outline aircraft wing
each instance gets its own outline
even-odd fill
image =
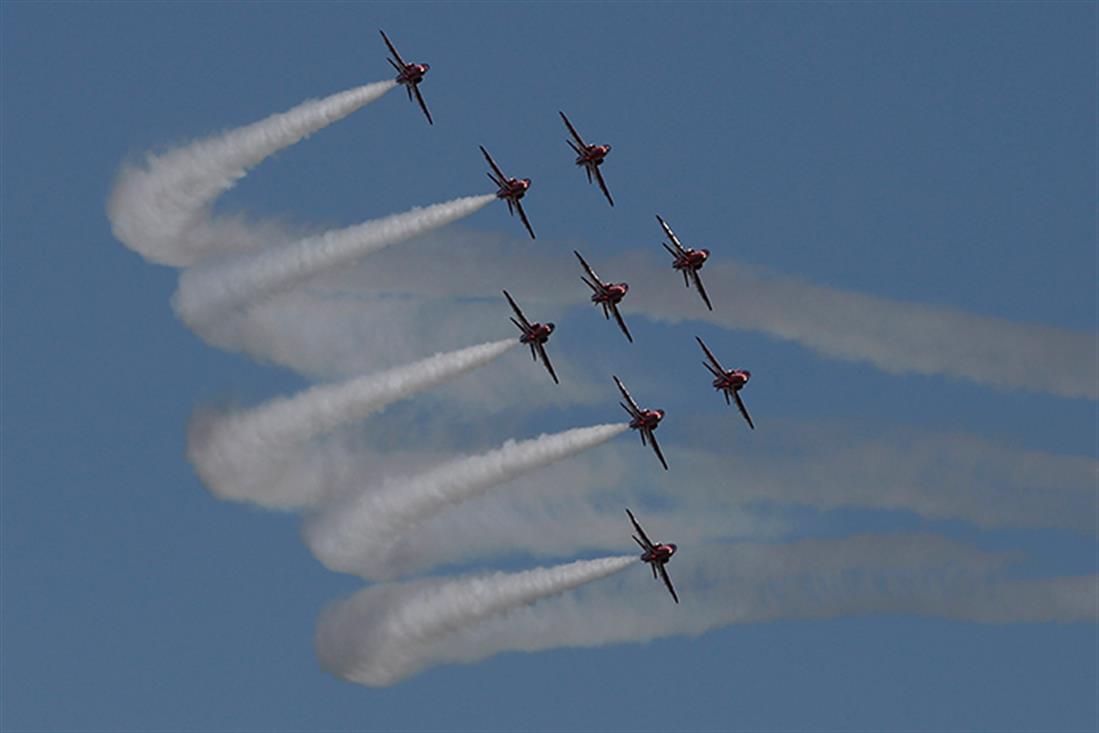
[[[664,457],[653,432],[651,431],[647,431],[650,442],[654,451],[661,463],[664,469],[668,471],[668,465]]]
[[[709,298],[703,285],[699,274],[697,270],[691,270],[690,276],[697,290],[710,311],[714,311]]]
[[[680,253],[679,253],[665,242],[661,242],[661,244],[673,257],[676,261],[677,265],[680,258]]]
[[[604,180],[598,167],[593,166],[590,168],[594,168],[594,175],[599,186],[611,206],[615,206],[613,200],[608,190]]]
[[[621,381],[616,375],[612,375],[612,376],[622,395],[634,412],[640,413],[640,409]]]
[[[390,52],[396,60],[402,67],[406,65],[404,61],[390,40],[383,31],[380,30],[381,35]]]
[[[667,237],[678,252],[683,252],[684,248],[674,233],[662,218],[658,214],[656,217]]]
[[[738,391],[734,391],[733,396],[740,412],[749,424],[750,428],[754,430],[754,424],[740,396]]]
[[[723,375],[725,370],[723,368],[716,358],[700,338],[696,336],[696,340],[700,345],[706,356],[715,368],[716,368],[717,372],[712,372],[719,377]]]
[[[543,344],[539,343],[534,345],[542,361],[549,373],[555,383],[559,385],[559,382]]]
[[[536,239],[535,234],[527,217],[520,201],[516,199],[515,206],[518,212],[522,222],[526,228],[532,239]]]
[[[586,144],[570,122],[567,117],[563,112],[559,111],[559,113],[570,133],[578,145],[582,148],[587,148]]]
[[[674,600],[678,605],[679,601],[669,576],[664,565],[660,564],[659,571],[660,575],[672,596]]]
[[[533,328],[522,312],[519,307],[507,291],[502,291],[514,312],[525,329],[529,330]]]
[[[427,118],[428,122],[433,125],[433,120],[420,91],[417,85],[412,85],[412,92],[414,95],[422,110]]]
[[[486,160],[499,179],[498,182],[501,186],[505,182],[507,178],[494,161],[488,152],[483,146],[479,146]]]
[[[597,284],[602,285],[602,281],[588,263],[584,259],[578,251],[574,250],[574,253],[580,262],[583,268],[592,281],[591,285]]]
[[[646,550],[651,550],[654,546],[643,530],[634,516],[631,510],[627,508],[626,511],[636,532],[642,538],[637,542]],[[637,541],[637,536],[633,538]]]
[[[609,307],[617,323],[630,343],[634,343],[631,335],[618,309],[617,304],[613,303],[609,303]]]

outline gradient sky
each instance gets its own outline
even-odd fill
[[[543,373],[511,353],[508,368],[392,409],[361,432],[374,451],[418,435],[425,453],[488,449],[508,437],[620,419],[607,372],[618,370],[639,399],[669,410],[660,434],[673,471],[653,477],[654,459],[628,436],[582,457],[585,467],[626,455],[642,466],[649,533],[663,537],[659,516],[681,496],[726,492],[784,528],[768,542],[919,532],[1012,558],[1014,579],[1081,576],[1097,572],[1094,526],[1065,516],[1095,514],[1094,495],[1054,515],[1042,498],[1082,492],[1043,472],[1050,455],[1096,470],[1096,403],[1029,387],[995,388],[952,374],[887,373],[865,360],[840,359],[760,330],[660,322],[625,310],[638,343],[630,347],[589,309],[564,308],[538,289],[539,272],[519,272],[524,256],[572,268],[570,249],[581,247],[604,276],[615,257],[663,256],[653,213],[662,213],[686,244],[710,247],[714,256],[829,288],[1091,336],[1096,332],[1096,5],[1087,3],[671,4],[0,4],[3,307],[2,720],[4,730],[417,730],[576,729],[599,730],[1095,730],[1096,624],[982,624],[902,613],[743,624],[645,643],[496,656],[474,665],[439,666],[390,688],[369,689],[331,678],[316,665],[312,631],[323,606],[362,587],[359,579],[326,571],[301,543],[299,516],[216,501],[184,458],[187,420],[201,404],[253,404],[308,384],[303,375],[209,347],[177,321],[169,304],[178,272],[147,263],[113,238],[104,208],[121,162],[266,116],[306,100],[389,76],[377,30],[384,27],[407,58],[432,64],[423,91],[437,123],[430,128],[400,90],[266,162],[219,201],[216,209],[324,229],[487,190],[477,144],[485,144],[509,174],[535,179],[526,207],[540,239],[531,244],[498,204],[423,242],[399,246],[377,260],[394,268],[430,253],[514,279],[493,286],[542,297],[559,325],[551,351],[580,388],[606,387],[604,401],[556,399]],[[757,495],[780,465],[815,498],[859,481],[887,492],[904,481],[1009,508],[1030,489],[1039,492],[1033,521],[983,521],[980,506],[933,519],[917,512]],[[378,366],[510,334],[504,309],[486,294],[412,306],[415,329],[397,348],[370,356]],[[693,335],[754,375],[745,397],[760,429],[751,434],[707,387]],[[612,210],[571,163],[557,109],[564,109],[588,140],[615,145],[603,172],[618,205]],[[991,446],[979,461],[964,451],[899,478],[887,469],[907,452],[979,440]],[[516,568],[573,559],[567,547],[556,557],[483,559],[461,569]],[[659,587],[635,598],[658,614],[677,613]],[[716,307],[735,298],[707,279]],[[719,456],[692,474],[688,455]],[[447,334],[430,321],[445,308]],[[487,241],[510,253],[498,262]],[[623,521],[621,551],[632,551]]]

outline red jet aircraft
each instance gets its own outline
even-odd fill
[[[617,376],[611,375],[627,403],[619,403],[631,416],[630,428],[640,431],[642,444],[651,443],[653,449],[665,470],[668,470],[668,465],[655,438],[654,432],[665,415],[665,411],[658,409],[650,409],[642,410],[633,399]]]
[[[644,551],[640,558],[644,562],[650,564],[654,579],[659,573],[672,596],[674,601],[678,604],[679,600],[668,575],[665,566],[677,550],[677,545],[673,543],[652,543],[646,535],[629,508],[625,509],[639,537],[634,534],[633,538]]]
[[[578,165],[584,166],[590,184],[593,176],[612,207],[614,203],[599,169],[611,149],[611,145],[590,145],[586,144],[570,122],[565,114],[559,111],[560,115],[574,140],[566,140],[578,156],[574,162]]]
[[[533,240],[535,235],[520,202],[531,185],[531,179],[523,179],[509,178],[501,171],[485,148],[480,146],[481,151],[492,169],[494,173],[488,173],[489,178],[498,186],[496,197],[507,201],[509,211],[513,216],[516,209],[522,221]]]
[[[730,396],[734,399],[739,410],[750,426],[754,431],[754,424],[738,392],[747,384],[751,376],[750,371],[739,369],[725,370],[700,338],[696,337],[709,362],[702,362],[715,378],[712,383],[713,387],[723,392],[726,402],[730,404]]]
[[[702,249],[684,248],[670,228],[658,214],[658,220],[672,246],[662,242],[662,246],[674,257],[673,268],[681,272],[683,276],[685,285],[689,287],[693,283],[709,310],[714,310],[700,278],[699,271],[707,260],[710,254],[709,249]]]
[[[617,307],[628,291],[629,287],[627,283],[604,283],[590,266],[578,252],[574,250],[574,253],[579,260],[587,276],[580,279],[594,291],[590,301],[601,306],[605,317],[609,319],[611,313],[629,342],[633,342],[632,337]]]
[[[399,74],[395,80],[398,84],[405,86],[410,100],[415,96],[429,123],[434,124],[425,102],[419,90],[418,86],[430,68],[428,64],[406,63],[383,31],[380,32],[393,58],[387,60]]]
[[[554,323],[530,323],[508,292],[504,290],[503,292],[518,319],[514,318],[509,318],[522,332],[520,342],[529,346],[533,357],[535,361],[541,360],[547,369],[555,383],[559,383],[544,346],[555,329]]]

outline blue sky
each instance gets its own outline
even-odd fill
[[[879,607],[837,604],[834,618],[812,618],[815,596],[775,617],[655,640],[495,656],[472,665],[438,666],[389,688],[371,689],[337,680],[318,668],[312,637],[322,607],[363,587],[361,579],[324,570],[301,541],[299,516],[215,500],[185,458],[188,420],[200,405],[252,405],[308,385],[317,364],[342,377],[509,335],[499,287],[559,323],[551,348],[565,383],[558,391],[518,353],[447,387],[394,406],[353,433],[368,461],[432,461],[548,431],[619,419],[608,372],[621,374],[639,399],[669,410],[660,434],[673,471],[653,476],[654,459],[626,435],[456,514],[453,527],[487,506],[519,516],[575,477],[608,479],[591,501],[619,537],[582,538],[586,521],[540,527],[563,547],[508,550],[496,539],[436,573],[529,567],[630,549],[620,504],[639,500],[652,534],[676,541],[728,512],[730,566],[818,541],[939,537],[977,566],[976,552],[1009,556],[1008,580],[1084,577],[1096,572],[1095,516],[1096,402],[1048,386],[1070,352],[1014,355],[1056,333],[1093,349],[1096,320],[1096,6],[1087,4],[414,4],[5,4],[1,7],[3,304],[3,728],[15,730],[438,729],[1095,729],[1096,625],[1085,623],[981,623],[924,612],[900,590]],[[218,201],[217,210],[317,230],[487,191],[477,144],[485,144],[509,174],[535,179],[526,206],[540,239],[530,243],[499,203],[428,237],[367,258],[340,280],[315,286],[362,297],[364,310],[328,322],[331,352],[301,350],[278,366],[207,346],[172,314],[177,271],[147,263],[114,238],[104,209],[120,164],[389,74],[377,28],[385,28],[406,57],[433,65],[423,89],[437,124],[430,128],[399,90],[266,162]],[[557,294],[577,273],[569,250],[581,248],[603,276],[648,282],[648,262],[666,268],[653,213],[662,213],[683,240],[715,252],[703,276],[726,323],[702,322],[669,296],[636,285],[624,310],[638,341],[631,347],[589,309]],[[838,304],[797,283],[879,299],[850,319],[850,334],[896,326],[870,317],[900,302],[942,327],[876,334],[889,358],[842,351],[845,318],[820,335],[810,315]],[[947,366],[915,371],[883,365],[907,339],[929,337],[937,354],[969,354],[951,323],[984,315],[1006,343],[977,352],[980,380]],[[690,544],[681,542],[683,608],[674,608],[638,567],[580,599],[624,603],[656,618],[691,612]],[[709,389],[691,337],[698,334],[724,359],[754,372],[745,398],[760,429],[751,434]],[[558,108],[592,141],[614,144],[604,173],[617,205],[612,211],[571,163]],[[770,277],[804,300],[754,313],[752,298],[728,283],[766,289]],[[996,387],[996,364],[1034,377]],[[723,280],[722,261],[755,276]],[[362,341],[351,359],[338,360],[336,346]],[[395,314],[393,340],[376,313]]]

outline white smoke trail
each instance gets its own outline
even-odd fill
[[[698,320],[723,329],[759,331],[834,359],[867,363],[890,374],[951,375],[994,388],[1045,392],[1069,398],[1099,399],[1099,343],[1092,332],[1015,321],[936,304],[901,300],[836,288],[727,259],[707,264],[702,275],[717,310],[711,312],[699,307],[698,295],[672,280],[667,262],[637,250],[608,260],[599,266],[600,274],[620,273],[632,286],[625,304],[628,312],[672,324]],[[343,287],[357,292],[423,294],[438,298],[494,297],[502,280],[523,291],[525,304],[586,305],[587,294],[576,286],[576,263],[542,251],[532,252],[517,248],[513,242],[480,232],[447,231],[430,238],[403,259],[383,257],[370,268],[349,272]],[[467,255],[459,261],[441,255],[458,249]]]
[[[252,303],[320,273],[354,261],[364,255],[420,235],[469,215],[496,199],[494,194],[461,198],[396,214],[343,229],[335,230],[253,254],[242,254],[231,260],[222,259],[187,269],[181,275],[178,289],[172,301],[177,314],[192,327],[200,329],[205,322],[237,306]]]
[[[332,488],[331,476],[300,460],[300,446],[339,427],[363,419],[394,402],[453,379],[494,360],[519,343],[518,339],[506,339],[433,356],[408,365],[334,384],[318,385],[292,397],[275,399],[253,409],[219,414],[206,413],[196,416],[189,429],[188,456],[206,485],[220,498],[254,502],[265,506],[286,508],[308,506],[324,498]]]
[[[321,664],[334,675],[372,686],[388,685],[417,671],[428,663],[433,646],[465,628],[474,626],[484,620],[568,591],[619,572],[636,562],[636,556],[628,555],[581,561],[509,574],[498,573],[445,580],[433,580],[369,588],[327,609],[319,622],[316,637],[317,654]]]
[[[738,544],[681,549],[669,568],[683,603],[677,607],[647,572],[637,572],[610,583],[529,606],[514,607],[506,614],[480,616],[419,637],[417,621],[445,602],[433,603],[433,598],[460,594],[462,581],[424,581],[368,587],[321,615],[316,636],[316,650],[323,666],[335,675],[370,686],[388,686],[435,664],[477,661],[504,651],[537,651],[565,646],[589,647],[682,635],[695,635],[732,624],[873,614],[916,614],[985,623],[1091,623],[1096,613],[1096,575],[1019,581],[1003,578],[1005,558],[930,535],[867,535],[834,540],[807,540],[790,544]]]
[[[208,229],[209,206],[215,198],[230,188],[252,168],[274,153],[343,118],[380,97],[396,86],[395,81],[383,81],[341,92],[319,100],[310,100],[286,112],[273,115],[255,123],[178,148],[160,156],[149,154],[142,166],[127,166],[122,169],[108,204],[108,213],[114,234],[118,239],[150,261],[175,266],[189,266],[225,242]]]
[[[304,530],[306,542],[320,561],[332,570],[356,573],[365,578],[385,579],[397,576],[401,568],[392,561],[400,553],[402,543],[410,541],[409,529],[450,507],[475,497],[502,483],[530,471],[604,443],[628,429],[628,424],[607,424],[546,435],[522,442],[509,441],[493,451],[448,462],[419,475],[386,481],[379,489],[338,500],[310,520]]]

